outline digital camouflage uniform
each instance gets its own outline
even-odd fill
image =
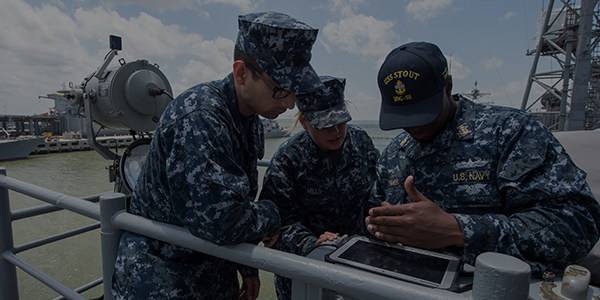
[[[263,187],[259,198],[271,200],[278,206],[282,222],[282,227],[279,238],[273,247],[274,249],[305,256],[313,250],[318,237],[326,231],[351,235],[365,232],[364,218],[361,213],[369,198],[375,177],[375,170],[379,152],[366,132],[356,125],[347,125],[347,132],[339,164],[335,163],[328,155],[317,147],[306,130],[295,135],[282,144],[275,153],[265,174]],[[346,122],[351,119],[347,111],[341,94],[335,98],[341,101],[335,104],[333,109],[319,110],[320,114],[306,105],[302,96],[298,96],[298,108],[314,128],[324,128]],[[275,274],[275,284],[279,300],[291,298],[291,280]],[[333,77],[320,76],[325,88],[315,93],[331,93],[329,84]],[[318,95],[311,100],[322,102],[328,100]]]
[[[314,249],[318,237],[326,231],[349,235],[363,233],[365,229],[364,218],[361,212],[369,197],[375,176],[375,168],[379,153],[366,132],[354,125],[348,125],[346,141],[343,146],[343,158],[338,166],[323,152],[318,149],[306,131],[300,132],[283,143],[274,155],[266,173],[260,199],[270,199],[279,207],[282,223],[282,227],[279,238],[273,248],[279,250],[304,256]],[[291,294],[291,280],[283,280],[281,276],[275,275],[275,285],[280,300],[288,299]]]
[[[257,192],[257,160],[263,157],[264,147],[261,121],[255,113],[247,118],[238,113],[232,74],[222,80],[199,85],[185,92],[168,106],[158,126],[135,190],[131,197],[130,212],[150,219],[185,227],[194,235],[220,245],[259,240],[277,233],[279,226],[279,218],[276,206],[270,201],[253,202]],[[245,277],[258,276],[257,270],[132,233],[125,233],[121,241],[115,271],[114,288],[116,299],[155,299],[159,298],[180,299],[235,299],[239,290],[236,269]]]
[[[366,132],[355,125],[348,125],[346,139],[340,164],[336,165],[326,154],[318,149],[306,131],[300,132],[283,143],[274,155],[266,172],[260,199],[270,199],[278,206],[282,223],[282,229],[278,240],[275,245],[276,249],[305,256],[313,249],[319,236],[326,231],[343,234],[355,234],[363,231],[365,227],[361,212],[370,194],[375,176],[375,168],[379,153]]]
[[[461,226],[464,237],[464,248],[449,247],[445,250],[461,256],[465,262],[474,265],[476,256],[484,252],[496,252],[508,254],[523,260],[531,266],[533,275],[539,277],[546,269],[560,275],[566,265],[580,261],[596,243],[599,234],[596,220],[600,220],[600,208],[586,182],[586,173],[577,167],[551,132],[532,116],[516,109],[478,104],[461,97],[459,105],[453,119],[433,141],[422,145],[405,132],[397,136],[382,153],[377,167],[378,177],[369,206],[378,206],[384,200],[396,205],[411,202],[404,188],[404,182],[408,175],[413,175],[416,188],[445,211],[455,216]]]
[[[280,229],[280,220],[277,208],[270,200],[254,201],[258,188],[257,160],[263,158],[264,146],[262,123],[256,113],[246,117],[239,113],[233,77],[230,73],[224,80],[200,84],[186,91],[169,104],[159,122],[130,203],[130,212],[149,219],[185,227],[191,234],[218,245],[252,242],[256,243],[266,236],[274,236]],[[136,234],[127,232],[122,235],[113,276],[113,295],[115,299],[237,299],[239,288],[236,269],[244,278],[258,276],[258,270]],[[262,57],[257,48],[271,48],[269,55],[277,55],[277,49],[286,50],[285,54],[295,58],[294,69],[286,71],[309,74],[310,42],[304,34],[306,25],[297,21],[289,23],[290,17],[277,13],[260,13],[240,16],[240,31],[236,45],[246,53],[264,62],[274,58]],[[296,77],[285,82],[291,90],[311,91],[322,86],[315,73],[315,82],[298,82]],[[305,47],[287,51],[287,46],[299,44]],[[280,70],[279,78],[293,75]],[[316,38],[316,30],[310,30],[312,41]],[[272,26],[279,28],[273,31],[264,29]]]

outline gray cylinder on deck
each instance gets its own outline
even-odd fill
[[[472,296],[473,300],[500,300],[509,299],[513,300],[528,299],[531,270],[529,265],[522,261],[514,257],[504,254],[487,252],[480,255],[476,258],[473,286],[473,292]]]

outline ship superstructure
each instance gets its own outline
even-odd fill
[[[600,40],[598,0],[581,0],[579,5],[573,0],[560,2],[563,6],[555,6],[555,0],[550,0],[546,9],[542,13],[538,21],[537,40],[536,49],[527,52],[527,55],[534,56],[534,60],[531,68],[522,102],[521,109],[531,112],[550,129],[558,131],[569,130],[592,130],[600,127],[600,103],[598,87],[600,76],[600,52],[597,45]],[[560,69],[550,70],[541,70],[538,65],[543,57],[558,63]],[[534,110],[541,107],[541,111]],[[541,87],[540,90],[532,87]]]

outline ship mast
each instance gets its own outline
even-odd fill
[[[486,104],[493,104],[493,101],[481,102],[478,100],[482,97],[491,95],[491,93],[484,93],[480,91],[477,87],[477,81],[475,81],[474,86],[474,88],[468,93],[463,93],[462,95],[470,99],[475,102]]]
[[[549,0],[548,7],[542,14],[543,22],[537,22],[542,25],[538,29],[537,43],[535,51],[528,51],[526,55],[535,55],[522,102],[521,109],[531,112],[547,126],[553,130],[589,130],[600,128],[600,103],[598,89],[598,82],[600,78],[600,56],[597,48],[600,37],[599,13],[597,8],[598,0],[581,0],[581,6],[576,6],[574,0],[562,1],[563,8],[554,8],[554,0]],[[558,62],[561,70],[541,71],[537,69],[540,57],[548,57]],[[543,88],[543,95],[530,95],[534,83]],[[531,108],[539,102],[543,112],[533,112]]]

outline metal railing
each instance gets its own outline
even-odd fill
[[[346,267],[246,243],[234,245],[220,246],[191,235],[187,229],[169,224],[154,221],[125,212],[125,195],[118,193],[107,193],[85,199],[65,195],[8,177],[5,168],[0,169],[0,300],[19,300],[16,266],[68,299],[85,299],[79,292],[105,282],[110,283],[122,230],[129,231],[231,261],[285,276],[293,279],[295,287],[298,283],[305,283],[307,291],[317,291],[325,288],[346,295],[351,295],[355,299],[477,299],[472,297],[479,290],[485,292],[505,289],[493,280],[474,286],[473,291],[458,293],[426,287]],[[13,245],[12,221],[57,210],[65,209],[100,221],[100,230],[103,279],[96,280],[85,286],[73,290],[15,255],[19,252],[67,237],[98,228],[98,223],[17,247]],[[12,190],[51,204],[10,212],[8,190]],[[110,284],[104,284],[104,299],[111,299]],[[307,292],[302,299],[314,299],[314,293]],[[99,205],[90,201],[99,200]]]
[[[94,224],[17,246],[13,244],[12,222],[18,220],[66,209],[99,221],[100,217],[98,205],[94,203],[99,201],[100,195],[96,195],[83,198],[77,198],[65,195],[11,178],[6,176],[6,168],[0,168],[0,290],[0,299],[13,300],[19,299],[16,270],[15,266],[19,268],[65,297],[72,299],[87,299],[78,294],[102,283],[102,280],[98,280],[79,288],[75,291],[57,280],[49,276],[23,259],[19,258],[16,254],[25,251],[99,228],[101,224]],[[14,211],[10,210],[9,189],[18,192],[48,203],[50,204]]]

